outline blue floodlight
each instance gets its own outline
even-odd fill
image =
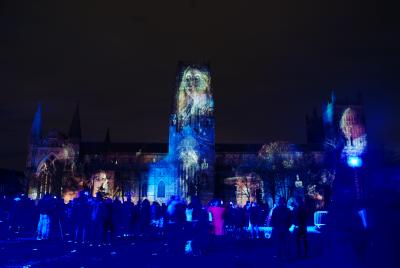
[[[347,160],[348,167],[349,166],[353,168],[358,168],[362,166],[363,164],[363,162],[361,158],[357,156],[349,156]]]

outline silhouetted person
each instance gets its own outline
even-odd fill
[[[248,221],[247,217],[246,208],[244,207],[237,207],[238,211],[238,220],[239,226],[238,226],[240,230],[240,237],[242,237],[245,231],[247,236],[247,232],[246,229],[248,225]]]
[[[167,209],[166,218],[167,222],[167,226],[166,230],[169,249],[169,253],[173,255],[181,255],[184,253],[185,241],[184,230],[184,226],[186,221],[185,206],[179,199],[178,197],[172,196],[169,202]]]
[[[295,207],[292,213],[293,213],[293,223],[297,226],[295,234],[296,240],[297,256],[299,257],[304,256],[302,257],[306,257],[308,256],[308,252],[307,229],[307,221],[308,217],[307,214],[307,210],[304,203],[302,198],[298,197],[297,196]],[[303,254],[301,253],[302,251],[302,246],[303,248]]]
[[[37,218],[34,224],[32,220],[33,216],[32,212],[34,211],[34,207],[30,206],[31,201],[23,193],[14,198],[11,202],[11,207],[9,217],[9,225],[10,235],[20,237],[22,233],[32,228],[27,228],[37,223]],[[43,203],[42,201],[41,207],[43,207]]]
[[[64,207],[64,215],[62,221],[63,231],[65,234],[66,235],[73,237],[74,235],[74,227],[73,208],[73,200],[70,200]],[[89,218],[90,220],[90,216],[89,214]],[[89,232],[88,235],[90,235]]]
[[[123,227],[124,227],[122,219],[124,217],[122,216],[123,210],[123,206],[119,198],[117,196],[112,203],[112,224],[114,229],[114,233],[117,237],[118,236],[122,235],[123,231]]]
[[[114,228],[113,217],[113,202],[111,198],[107,198],[103,203],[103,209],[104,213],[103,220],[103,243],[111,245],[111,241],[114,237],[115,227]]]
[[[6,197],[7,196],[2,196],[0,199],[0,239],[2,240],[7,238],[9,226],[10,225],[9,222],[10,217],[9,217],[11,209],[11,199]]]
[[[271,224],[273,228],[273,236],[277,244],[277,254],[279,258],[283,258],[288,257],[289,253],[289,236],[290,234],[289,229],[291,225],[291,211],[287,208],[285,200],[283,197],[280,197],[277,205],[274,209],[272,213]]]
[[[141,204],[140,199],[136,205],[134,205],[132,219],[133,228],[134,236],[137,236],[140,232],[140,206],[141,208],[140,202]]]
[[[40,217],[39,218],[37,229],[37,240],[46,240],[49,238],[50,230],[50,224],[51,204],[51,199],[50,195],[46,194],[40,201],[39,199],[38,208]]]
[[[193,197],[189,206],[192,210],[191,233],[192,247],[193,255],[202,255],[207,246],[209,233],[209,227],[208,214],[207,210],[203,208],[199,198],[197,197]]]
[[[51,220],[51,227],[52,233],[51,237],[54,239],[64,239],[62,223],[62,221],[64,217],[64,213],[65,207],[63,199],[53,196],[52,203],[52,211],[50,216]]]
[[[246,203],[243,208],[244,208],[246,220],[245,227],[248,228],[250,227],[250,211],[251,205],[250,201],[246,201]]]
[[[164,203],[162,203],[161,208],[161,213],[160,226],[162,227],[161,229],[161,233],[163,236],[166,227],[167,225],[166,221],[167,217],[166,215],[167,213],[167,205]]]
[[[161,218],[162,216],[161,207],[159,203],[155,201],[153,201],[151,207],[151,221],[154,225],[157,228],[161,226],[160,223]]]
[[[91,224],[90,224],[92,232],[92,242],[96,244],[97,246],[101,246],[101,244],[103,233],[104,210],[103,205],[103,199],[102,195],[99,191],[96,195],[96,198],[93,199],[91,203]]]
[[[262,202],[258,204],[259,206],[259,210],[258,225],[261,226],[265,226],[267,218],[268,212],[269,212],[268,205],[269,204],[263,203]]]
[[[245,209],[236,205],[237,206],[232,206],[230,210],[232,211],[230,213],[232,218],[233,224],[233,234],[236,239],[240,239],[242,235],[244,227],[245,227],[246,223],[246,216]]]
[[[225,224],[227,231],[231,235],[235,234],[234,233],[234,210],[235,210],[233,205],[231,201],[227,207],[226,206],[225,215]]]
[[[151,213],[150,202],[146,199],[145,198],[141,204],[140,210],[139,219],[140,230],[141,234],[148,234],[151,220]]]
[[[254,235],[256,235],[257,240],[259,237],[259,229],[260,213],[260,209],[257,203],[253,202],[250,204],[249,211],[249,224],[251,235],[251,239],[254,239]]]
[[[133,235],[134,229],[134,219],[135,207],[131,200],[131,196],[129,195],[128,194],[126,202],[123,203],[123,213],[122,218],[124,225],[123,230],[124,228],[124,232],[123,235],[125,236],[129,236]]]
[[[74,224],[74,242],[77,243],[79,242],[84,243],[88,241],[89,235],[90,211],[90,205],[87,198],[87,193],[82,191],[79,193],[79,197],[74,199],[72,207],[72,216]]]

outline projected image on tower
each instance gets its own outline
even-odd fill
[[[360,114],[356,109],[352,108],[346,108],[342,114],[340,121],[340,128],[345,141],[345,145],[342,152],[344,158],[345,157],[358,156],[362,155],[365,151],[367,146],[367,141],[365,129],[364,124],[362,118]]]
[[[210,93],[210,76],[208,71],[204,70],[200,70],[196,68],[192,67],[187,67],[184,71],[179,85],[178,92],[177,101],[178,105],[177,110],[178,117],[182,125],[187,125],[195,118],[193,117],[211,114],[213,108],[213,104],[212,99]]]

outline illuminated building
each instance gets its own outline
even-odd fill
[[[281,167],[285,174],[277,169],[266,170],[268,155],[260,158],[260,151],[269,147],[262,144],[233,144],[215,143],[215,131],[214,104],[211,87],[211,74],[208,64],[181,63],[178,68],[173,107],[169,119],[169,136],[168,143],[114,143],[108,130],[103,142],[87,142],[82,140],[79,107],[74,114],[67,136],[54,129],[44,136],[42,132],[42,114],[40,104],[34,118],[31,130],[26,174],[29,179],[29,195],[33,198],[39,198],[48,193],[61,196],[67,201],[75,197],[78,191],[86,188],[93,196],[99,191],[109,196],[131,196],[134,202],[146,198],[151,201],[166,202],[173,195],[185,198],[195,195],[200,196],[203,202],[208,201],[214,196],[220,197],[226,200],[243,204],[247,201],[266,200],[267,196],[278,194],[292,195],[296,189],[309,187],[311,179],[307,173],[293,167],[300,163],[310,163],[320,169],[325,169],[332,148],[322,145],[333,144],[336,151],[353,156],[362,157],[366,144],[361,106],[357,104],[342,105],[336,102],[334,95],[328,104],[324,106],[322,116],[318,116],[316,111],[306,121],[308,144],[289,146],[283,151],[277,151],[272,154],[283,160]],[[283,181],[278,181],[272,185],[266,177],[270,178],[275,171],[286,176]],[[271,187],[284,188],[284,192],[269,190]],[[296,179],[300,173],[302,187]],[[275,142],[270,145],[278,145],[284,143]],[[314,192],[318,193],[318,187],[314,188]]]

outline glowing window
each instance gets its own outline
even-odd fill
[[[165,183],[162,181],[160,181],[158,185],[157,193],[157,197],[163,198],[164,196],[165,198]]]

